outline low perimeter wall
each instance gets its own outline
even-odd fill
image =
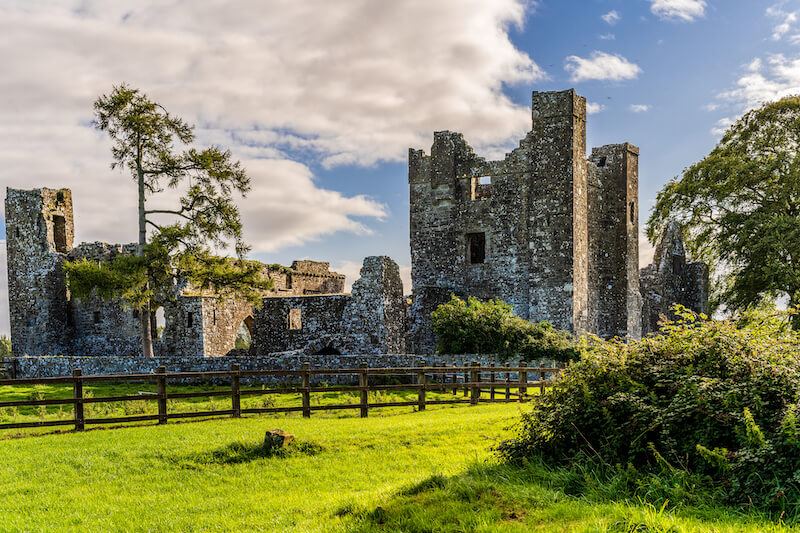
[[[493,356],[469,355],[454,356],[389,354],[377,355],[314,355],[293,354],[274,356],[230,356],[215,358],[180,356],[147,358],[106,356],[94,357],[60,357],[25,357],[6,360],[9,372],[15,378],[34,378],[70,376],[75,369],[80,369],[83,375],[134,374],[154,374],[159,366],[164,366],[167,373],[180,372],[205,372],[230,370],[232,364],[238,364],[241,371],[258,370],[300,370],[304,363],[309,363],[312,369],[358,368],[362,364],[375,368],[398,367],[467,365],[474,361],[484,366],[494,365],[503,366],[506,362],[500,363]],[[249,380],[259,382],[282,381],[292,381],[287,377],[260,377]],[[333,376],[317,375],[315,381],[335,382],[340,381]],[[553,366],[553,361],[529,361],[528,366]],[[510,366],[517,366],[520,360],[509,360]],[[512,372],[512,380],[517,378]],[[226,383],[227,378],[221,378]]]

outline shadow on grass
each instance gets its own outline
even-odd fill
[[[353,526],[349,530],[363,533],[375,531],[413,533],[431,532],[496,531],[583,531],[588,530],[606,533],[676,533],[686,531],[724,531],[771,532],[796,531],[785,526],[782,518],[714,503],[706,492],[683,496],[683,500],[675,504],[666,497],[677,496],[685,490],[673,488],[660,494],[654,493],[652,479],[642,480],[644,484],[638,487],[627,486],[618,479],[605,478],[588,469],[551,468],[544,464],[532,462],[524,465],[494,464],[475,464],[462,474],[450,477],[434,475],[399,490],[376,506],[366,507],[350,501],[333,511],[334,516],[351,518]]]
[[[284,459],[289,457],[308,456],[316,455],[323,451],[323,447],[313,442],[307,441],[295,441],[282,449],[268,449],[261,443],[248,443],[236,442],[210,451],[191,454],[182,457],[176,462],[186,468],[200,468],[204,466],[219,465],[232,465],[246,463],[261,459],[272,458]]]

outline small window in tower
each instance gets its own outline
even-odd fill
[[[134,319],[139,319],[140,317],[140,313],[138,309],[134,309],[132,313],[133,320]]]
[[[192,328],[193,326],[193,313],[189,312],[191,313],[187,313],[187,328]]]
[[[288,289],[292,289],[292,274],[290,273],[286,275],[286,279],[285,288]]]
[[[67,251],[66,226],[64,216],[53,215],[53,232],[55,251],[61,253],[66,253]]]
[[[101,313],[98,311],[94,311],[93,314],[93,323],[95,324],[99,324],[101,321]]]
[[[634,202],[630,202],[629,206],[630,216],[630,220],[631,224],[635,224],[635,204]]]
[[[492,197],[492,180],[491,176],[472,177],[471,184],[471,200],[478,200]]]
[[[57,204],[58,203],[63,203],[64,201],[64,195],[63,191],[58,191],[56,197]]]
[[[484,263],[486,254],[485,249],[486,240],[485,239],[485,233],[471,233],[467,235],[467,259],[470,264],[477,264]]]
[[[302,330],[302,310],[299,308],[294,308],[289,310],[287,317],[287,329],[292,330]]]
[[[676,276],[679,275],[682,265],[681,257],[678,255],[673,255],[672,258],[672,274]]]
[[[17,235],[17,239],[19,239],[19,226],[17,226],[14,230]]]
[[[215,308],[212,312],[212,316],[213,324],[216,325],[216,312]]]
[[[607,161],[607,157],[605,156],[603,156],[599,158],[597,165],[598,167],[602,167],[606,166]]]

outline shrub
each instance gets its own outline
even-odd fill
[[[11,347],[11,341],[8,336],[2,335],[0,338],[0,360],[5,358],[9,358],[12,356]]]
[[[683,471],[730,503],[754,504],[769,510],[791,510],[797,517],[800,492],[800,335],[786,328],[785,321],[768,318],[737,323],[733,321],[706,321],[678,308],[678,320],[664,328],[665,334],[627,343],[598,341],[564,370],[551,389],[522,418],[518,439],[501,444],[500,452],[511,460],[536,458],[560,465],[587,459],[614,468],[626,465],[646,476]]]
[[[558,330],[548,322],[531,323],[514,314],[513,309],[509,304],[498,300],[483,301],[470,297],[466,302],[452,294],[450,302],[439,306],[432,314],[432,328],[437,337],[437,352],[452,354],[497,354],[502,360],[517,356],[526,359],[548,359],[565,361],[578,356],[572,336],[567,332]]]

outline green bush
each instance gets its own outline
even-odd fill
[[[727,501],[800,516],[800,342],[800,335],[786,327],[786,320],[769,318],[745,321],[708,321],[678,308],[678,320],[664,328],[665,334],[627,343],[598,341],[564,370],[552,389],[522,417],[518,438],[500,445],[500,452],[510,460],[540,459],[556,465],[575,465],[579,461],[592,461],[613,469],[635,469],[644,479],[656,474],[673,475],[680,471],[692,476],[692,481]]]
[[[531,323],[514,314],[513,309],[509,304],[498,300],[483,301],[470,297],[466,302],[452,294],[450,302],[439,306],[432,314],[432,327],[437,339],[437,352],[451,354],[496,354],[503,360],[515,357],[531,360],[542,359],[565,361],[576,357],[578,353],[571,335],[567,332],[558,330],[548,322]]]
[[[0,360],[5,358],[9,358],[12,356],[11,347],[11,339],[3,334],[0,338]]]

